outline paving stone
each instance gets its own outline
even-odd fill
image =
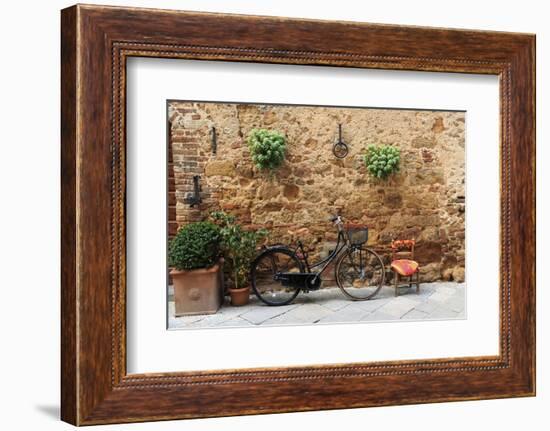
[[[412,300],[402,296],[400,296],[391,301],[379,308],[379,312],[392,316],[395,320],[395,318],[399,319],[405,314],[419,304],[419,301]]]
[[[341,299],[344,295],[341,290],[337,287],[331,287],[329,288],[325,288],[314,291],[311,291],[305,294],[312,298],[316,298],[324,300],[328,300]]]
[[[292,303],[298,305],[303,304],[316,303],[316,298],[314,298],[308,293],[301,292],[294,300]]]
[[[457,318],[459,313],[444,307],[438,307],[440,308],[436,308],[433,312],[429,314],[428,319],[455,319]]]
[[[437,286],[436,292],[442,294],[447,295],[451,295],[455,294],[456,290],[456,288],[440,284],[441,285]]]
[[[444,291],[439,291],[439,290],[435,292],[429,297],[430,301],[432,301],[442,303],[446,302],[453,294],[452,292]]]
[[[428,300],[422,302],[418,304],[414,307],[415,310],[423,312],[427,314],[431,313],[440,306],[440,302],[435,302],[428,299]]]
[[[429,289],[422,285],[421,285],[420,289],[417,295],[418,296],[423,300],[425,300],[431,296],[435,291],[435,289],[431,288]]]
[[[350,305],[336,312],[330,314],[320,319],[318,323],[326,323],[349,322],[356,322],[361,320],[361,318],[370,313],[361,308]]]
[[[336,312],[350,305],[351,301],[350,300],[342,299],[333,299],[335,300],[325,301],[319,301],[319,305],[321,305],[335,312]]]
[[[355,308],[364,312],[362,313],[368,312],[372,312],[378,309],[386,304],[392,300],[389,298],[384,298],[380,299],[374,299],[363,301],[356,301],[352,302],[345,308],[351,310]]]
[[[314,303],[325,306],[326,307],[333,311],[337,311],[349,305],[351,301],[345,297],[341,290],[337,287],[333,287],[329,288],[324,288],[317,291],[312,291],[308,293],[304,293],[303,296],[308,298],[307,302]]]
[[[396,320],[395,316],[390,315],[380,311],[381,310],[378,310],[372,313],[369,313],[361,318],[362,323],[363,322],[380,322],[393,321],[395,322]]]
[[[315,323],[334,312],[325,307],[321,305],[312,303],[313,304],[305,304],[299,307],[293,309],[285,313],[277,320],[271,319],[266,323],[270,325],[277,322],[286,322],[290,319],[295,319],[299,323]]]
[[[261,326],[272,326],[295,325],[303,325],[309,324],[313,323],[304,319],[300,315],[285,313],[282,314],[277,316],[264,322]]]
[[[216,326],[217,327],[250,327],[257,326],[250,322],[238,316],[237,316],[223,322]]]
[[[428,313],[423,312],[416,309],[412,309],[404,315],[401,319],[406,320],[424,320],[428,317]]]
[[[213,314],[208,315],[202,319],[188,324],[187,326],[188,328],[207,327],[205,328],[211,327],[215,327],[234,317],[229,315],[220,313]]]
[[[465,306],[465,299],[463,295],[452,295],[448,300],[443,303],[444,307],[449,309],[458,313],[463,311]]]
[[[227,302],[223,304],[218,313],[226,315],[230,317],[230,318],[239,316],[251,311],[255,310],[259,307],[265,306],[263,303],[262,305],[256,304],[249,304],[241,306],[231,306],[228,300]]]
[[[289,304],[291,305],[280,306],[276,306],[260,305],[243,314],[239,316],[254,324],[258,325],[270,319],[286,312],[299,306],[295,304]],[[307,306],[306,305],[302,305],[300,309]]]

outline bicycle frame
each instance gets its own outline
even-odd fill
[[[335,258],[344,250],[347,249],[348,245],[343,230],[340,229],[338,233],[337,242],[335,247],[328,256],[321,260],[315,263],[310,265],[307,258],[307,254],[304,249],[301,241],[299,239],[297,243],[298,245],[295,251],[299,248],[303,257],[300,259],[304,262],[306,271],[309,273],[316,273],[317,275],[321,275]],[[313,271],[314,269],[320,267],[320,270]]]

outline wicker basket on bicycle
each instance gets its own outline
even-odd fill
[[[368,242],[368,227],[364,225],[356,224],[352,224],[350,223],[345,225],[347,235],[350,243],[353,246],[361,246]]]

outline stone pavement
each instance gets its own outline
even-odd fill
[[[226,302],[216,314],[178,317],[174,317],[174,303],[172,297],[169,297],[169,316],[168,329],[192,329],[230,327],[245,327],[283,325],[326,324],[330,323],[375,322],[407,320],[432,320],[465,319],[465,283],[437,282],[421,284],[419,294],[415,293],[415,288],[401,288],[400,296],[395,297],[393,287],[384,286],[373,299],[366,301],[349,301],[337,287],[323,289],[306,293],[301,292],[291,304],[284,306],[268,306],[263,304],[252,294],[248,305],[234,308]]]

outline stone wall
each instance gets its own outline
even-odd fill
[[[417,240],[417,259],[422,265],[422,280],[427,281],[442,279],[463,281],[464,277],[465,203],[465,113],[450,112],[380,109],[179,102],[170,102],[169,107],[170,140],[175,193],[175,206],[171,214],[178,226],[206,218],[211,210],[222,209],[236,215],[242,223],[252,227],[267,227],[271,232],[270,242],[289,242],[289,230],[306,227],[308,231],[300,237],[312,248],[312,257],[325,254],[334,244],[336,237],[335,229],[327,220],[330,215],[340,213],[346,220],[367,225],[370,230],[370,244],[385,251],[388,260],[387,247],[393,238],[413,238]],[[261,172],[253,166],[246,143],[247,136],[252,128],[267,128],[283,132],[287,138],[287,156],[285,164],[273,173]],[[362,159],[366,146],[370,144],[393,144],[401,149],[401,171],[386,181],[372,178],[368,173]],[[192,208],[183,200],[193,189],[192,175],[201,175],[202,203]],[[331,147],[337,139],[338,123],[342,123],[343,139],[349,147],[349,154],[343,159],[335,158]],[[211,127],[217,128],[217,153],[212,153]]]

